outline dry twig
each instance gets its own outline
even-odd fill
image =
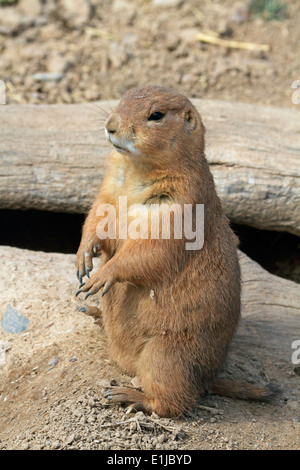
[[[270,50],[270,46],[267,44],[261,44],[246,42],[241,42],[232,40],[222,39],[217,36],[219,35],[208,34],[202,33],[198,33],[194,36],[199,41],[212,44],[229,48],[260,51],[264,52],[268,52]]]

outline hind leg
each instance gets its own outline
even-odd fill
[[[106,397],[113,403],[125,403],[137,410],[141,410],[147,413],[155,412],[157,415],[166,417],[177,416],[186,410],[194,406],[198,397],[198,392],[202,392],[200,384],[196,385],[194,374],[196,369],[190,366],[189,361],[185,359],[191,357],[188,351],[182,349],[182,345],[173,338],[159,337],[150,339],[141,354],[137,361],[137,368],[136,372],[140,382],[143,392],[127,387],[116,387],[107,392]]]

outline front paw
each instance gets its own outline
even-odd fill
[[[93,268],[93,264],[92,259],[95,255],[99,253],[101,249],[99,241],[96,243],[91,242],[87,243],[81,243],[76,256],[76,267],[77,271],[76,274],[80,284],[82,284],[82,280],[85,275],[89,278],[89,274]]]
[[[85,299],[86,299],[91,295],[95,294],[103,287],[102,297],[105,295],[116,280],[113,276],[103,273],[103,269],[99,269],[86,283],[84,283],[76,293],[76,297],[82,292],[87,292]]]

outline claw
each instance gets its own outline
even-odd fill
[[[85,301],[91,294],[91,292],[88,292],[85,296]]]
[[[77,268],[76,275],[79,281],[79,270]]]
[[[86,275],[89,279],[90,277],[89,272],[92,270],[90,268],[86,268]]]
[[[108,292],[113,283],[112,281],[107,281],[104,285],[102,295],[102,297]]]
[[[104,393],[104,397],[106,397],[106,398],[111,395],[112,391],[110,388],[109,390],[108,390]]]
[[[75,296],[77,297],[82,291],[82,289],[80,289],[76,292]]]
[[[78,311],[81,312],[86,313],[86,311],[87,311],[85,307],[81,307],[83,308],[79,308]]]

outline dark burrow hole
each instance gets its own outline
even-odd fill
[[[81,229],[84,222],[85,216],[81,214],[72,214],[36,211],[26,211],[0,210],[1,229],[0,234],[0,245],[5,245],[37,251],[68,253],[76,253],[81,237]],[[272,273],[285,278],[300,282],[300,241],[299,237],[283,232],[266,231],[240,225],[232,224],[233,229],[240,239],[240,249],[267,270]]]

